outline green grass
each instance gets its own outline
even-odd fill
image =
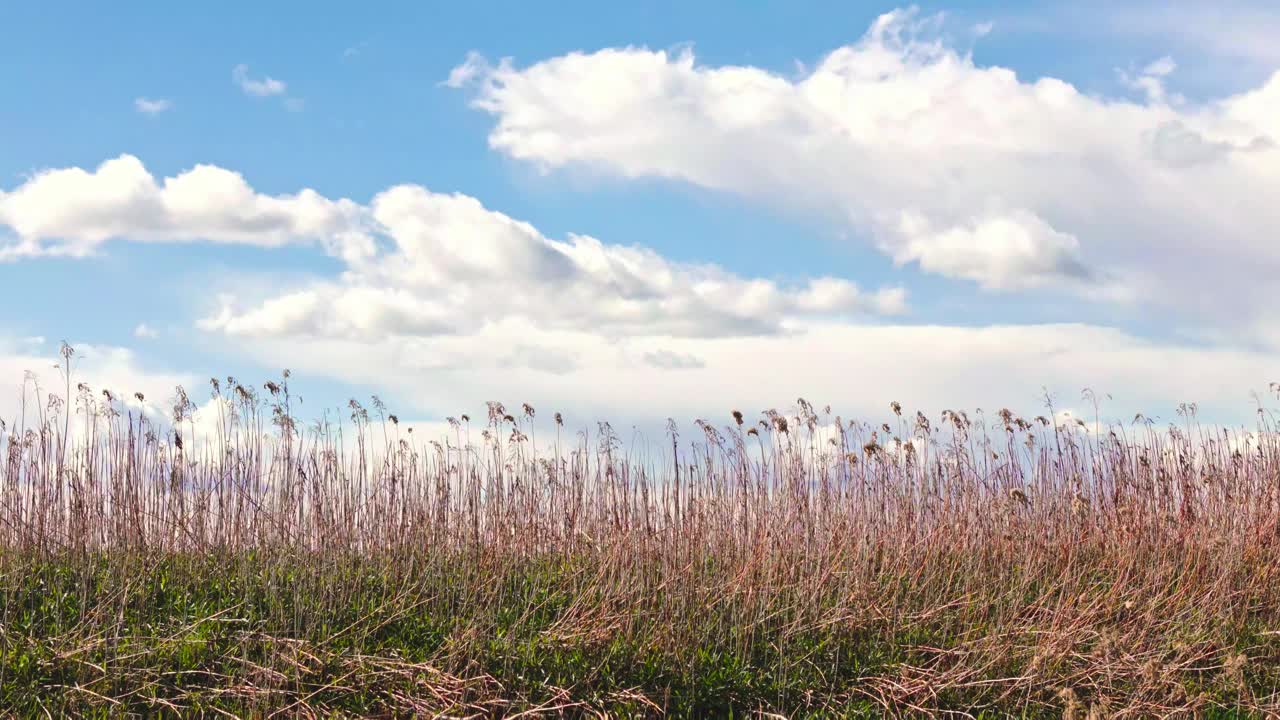
[[[478,583],[473,558],[420,566],[410,576],[396,575],[374,563],[267,560],[268,553],[237,555],[167,555],[142,562],[127,556],[31,561],[6,556],[0,591],[6,617],[0,637],[0,706],[18,715],[144,716],[163,712],[256,714],[296,704],[326,716],[405,714],[409,698],[431,712],[505,714],[541,709],[552,714],[681,717],[747,717],[763,711],[797,717],[880,717],[885,708],[868,695],[878,681],[901,677],[902,668],[928,666],[984,629],[964,607],[915,622],[856,616],[857,608],[823,607],[821,612],[852,611],[857,622],[819,625],[778,603],[775,616],[747,632],[741,625],[742,607],[722,597],[720,607],[693,611],[684,624],[670,613],[674,598],[635,595],[617,618],[599,617],[602,587],[590,583],[591,559],[503,562],[493,578]],[[968,710],[986,717],[1054,717],[1067,707],[1053,686],[1004,698],[978,683],[967,689],[951,689],[931,699],[932,710]],[[1188,697],[1199,698],[1206,716],[1231,717],[1240,689],[1215,671],[1186,670],[1169,680]],[[1280,654],[1280,641],[1243,627],[1232,643],[1256,656]],[[1257,664],[1244,680],[1248,694],[1267,695],[1278,685],[1275,665]],[[1021,674],[1030,660],[1015,653],[985,670],[988,681]]]

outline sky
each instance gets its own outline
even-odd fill
[[[219,5],[32,3],[0,4],[0,283],[10,299],[0,325],[0,418],[17,414],[27,371],[49,388],[62,382],[53,365],[63,340],[76,347],[75,378],[161,412],[180,384],[202,401],[210,376],[262,383],[288,367],[309,415],[377,394],[402,417],[428,424],[498,401],[560,412],[577,428],[605,420],[641,427],[794,407],[799,397],[851,417],[880,420],[893,400],[933,415],[948,407],[1038,413],[1047,392],[1057,407],[1093,414],[1082,392],[1091,388],[1111,415],[1173,418],[1178,403],[1195,402],[1211,421],[1249,424],[1279,372],[1280,56],[1280,11],[1270,3],[931,3],[915,6],[863,3],[381,4],[376,8],[314,1]]]

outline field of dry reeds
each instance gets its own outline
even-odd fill
[[[55,392],[26,383],[24,410],[0,431],[0,708],[12,716],[495,716],[861,717],[938,715],[1095,718],[1168,716],[1269,717],[1280,713],[1280,442],[1269,414],[1259,411],[1257,427],[1227,430],[1198,423],[1193,406],[1180,406],[1174,423],[1102,423],[1060,417],[950,411],[929,418],[893,404],[870,422],[850,421],[800,400],[791,412],[739,413],[669,427],[664,439],[633,447],[604,423],[581,432],[528,406],[460,416],[443,438],[411,433],[378,401],[308,425],[300,419],[286,377],[264,385],[212,380],[214,420],[196,426],[184,391],[165,420],[140,412],[141,401],[67,380]]]

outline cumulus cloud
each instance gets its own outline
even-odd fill
[[[1092,271],[1079,260],[1079,240],[1074,236],[1056,231],[1040,218],[1026,211],[1016,211],[1006,215],[986,215],[961,225],[940,229],[932,227],[927,217],[915,212],[905,212],[886,246],[897,264],[916,262],[923,270],[974,281],[984,288],[996,290],[1029,288],[1051,284],[1072,278],[1086,284],[1093,279]]]
[[[10,228],[17,240],[0,246],[0,260],[40,254],[86,255],[111,238],[156,242],[208,241],[273,247],[291,243],[316,243],[347,266],[339,278],[323,278],[249,302],[227,298],[200,324],[203,329],[241,336],[319,336],[369,340],[391,335],[428,336],[473,333],[479,326],[512,316],[534,318],[544,328],[588,328],[609,336],[666,334],[680,336],[775,333],[797,318],[902,313],[907,308],[905,291],[895,286],[866,292],[845,278],[819,277],[793,282],[743,277],[712,264],[676,263],[645,247],[615,245],[582,234],[550,239],[531,225],[487,208],[469,195],[435,193],[415,185],[396,186],[376,195],[368,206],[345,199],[331,200],[311,190],[274,197],[257,192],[236,172],[206,164],[158,181],[136,157],[125,155],[87,171],[76,167],[41,171],[11,191],[0,191],[0,225]]]
[[[286,92],[288,86],[285,82],[266,76],[259,79],[252,78],[249,74],[249,67],[245,64],[239,64],[232,69],[232,78],[245,94],[258,97],[264,97],[282,95]]]
[[[1215,141],[1207,139],[1205,135],[1186,126],[1183,122],[1175,120],[1160,125],[1148,134],[1153,156],[1158,162],[1175,169],[1207,164],[1227,159],[1234,153],[1249,153],[1271,151],[1275,146],[1275,140],[1267,136],[1257,136],[1247,142]]]
[[[0,239],[0,260],[40,254],[83,256],[92,252],[110,238],[166,242],[201,241],[276,246],[303,241],[322,242],[333,254],[350,256],[368,252],[372,241],[360,230],[362,208],[349,200],[328,200],[309,188],[292,195],[270,196],[255,192],[239,173],[207,164],[158,181],[134,156],[122,155],[90,170],[75,167],[40,171],[9,192],[0,189],[0,226],[8,226],[17,237],[6,245]]]
[[[717,266],[674,263],[648,248],[614,245],[589,236],[571,235],[562,241],[548,238],[531,225],[489,209],[470,196],[434,193],[420,186],[391,187],[374,198],[368,214],[382,242],[374,253],[353,259],[339,281],[320,281],[244,308],[225,297],[218,312],[201,321],[203,329],[248,336],[310,336],[370,340],[397,335],[423,337],[474,333],[484,325],[519,316],[547,329],[583,329],[614,337],[641,335],[714,336],[781,332],[789,320],[801,317],[903,313],[906,293],[898,287],[866,292],[847,280],[822,276],[789,286],[765,279],[742,277]]]
[[[135,98],[134,104],[135,110],[140,113],[150,115],[156,115],[173,109],[174,105],[172,101],[167,99],[151,99],[143,97]]]
[[[160,334],[153,328],[145,323],[139,323],[134,330],[134,336],[141,339],[156,339]]]
[[[860,40],[834,50],[798,79],[750,66],[701,65],[691,51],[670,52],[631,47],[569,53],[520,68],[507,59],[494,63],[473,55],[451,74],[449,84],[471,89],[474,106],[494,117],[490,147],[545,170],[578,168],[627,178],[658,177],[736,194],[821,217],[886,253],[893,261],[995,290],[1063,288],[1092,297],[1147,299],[1170,314],[1191,308],[1219,318],[1225,305],[1259,307],[1260,292],[1280,270],[1280,245],[1272,241],[1280,210],[1273,199],[1280,188],[1280,73],[1256,89],[1198,105],[1177,102],[1164,86],[1177,69],[1172,58],[1160,58],[1138,71],[1143,100],[1091,96],[1056,78],[1023,79],[1007,68],[982,66],[939,39],[935,20],[901,9],[879,17]],[[1202,307],[1184,289],[1205,283],[1237,286],[1252,299],[1223,298]]]

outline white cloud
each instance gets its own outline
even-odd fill
[[[260,80],[249,77],[249,67],[245,64],[239,64],[232,69],[232,79],[246,94],[259,97],[282,95],[286,92],[288,85],[284,82],[265,75]]]
[[[204,329],[244,336],[320,336],[375,340],[388,336],[470,335],[483,325],[511,317],[531,318],[547,329],[587,329],[612,338],[639,335],[716,336],[782,332],[795,319],[904,313],[906,291],[893,287],[866,292],[845,278],[819,277],[793,282],[739,276],[716,265],[673,262],[646,247],[613,245],[588,236],[570,235],[564,240],[549,239],[532,226],[489,209],[473,198],[404,184],[379,193],[367,207],[345,199],[334,201],[308,189],[292,195],[268,196],[257,192],[236,172],[205,164],[159,181],[135,157],[124,155],[89,171],[76,167],[41,171],[11,191],[0,191],[0,224],[16,233],[16,242],[0,248],[0,259],[43,254],[86,255],[111,238],[155,242],[205,241],[275,246],[291,243],[317,243],[346,264],[345,273],[256,298],[224,299],[219,309],[200,323]]]
[[[90,398],[97,402],[104,402],[103,389],[112,392],[116,410],[141,413],[154,420],[167,419],[178,385],[193,389],[198,381],[191,375],[146,369],[132,350],[120,347],[72,343],[74,350],[70,391],[73,399],[79,395],[78,384],[84,383]],[[58,367],[62,362],[58,347],[42,342],[37,343],[18,341],[0,336],[0,417],[11,431],[18,426],[34,427],[47,407],[50,393],[65,398],[67,394],[65,377]],[[72,432],[79,432],[83,414],[72,412]],[[140,401],[134,393],[143,395]]]
[[[1166,79],[1177,67],[1175,62],[1170,56],[1165,56],[1150,63],[1137,74],[1122,70],[1118,71],[1121,82],[1143,93],[1146,97],[1149,103],[1156,104],[1167,103],[1179,106],[1185,102],[1185,98],[1178,94],[1168,95],[1165,84]]]
[[[1224,140],[1216,141],[1208,139],[1201,133],[1189,128],[1181,121],[1171,121],[1160,125],[1149,133],[1153,158],[1158,162],[1168,167],[1177,169],[1227,160],[1234,153],[1266,152],[1275,148],[1275,140],[1267,136],[1257,136],[1246,142],[1236,143]]]
[[[355,256],[370,251],[371,240],[360,231],[362,208],[347,199],[332,201],[309,189],[290,195],[269,196],[255,192],[238,173],[210,165],[199,165],[175,176],[156,180],[136,157],[123,155],[88,171],[77,167],[39,171],[10,192],[0,191],[0,226],[8,226],[16,235],[16,241],[0,245],[0,260],[43,254],[81,256],[93,252],[101,243],[114,238],[160,242],[205,241],[273,246],[305,241],[323,242],[330,253]]]
[[[545,170],[580,169],[628,178],[657,177],[725,191],[829,219],[898,261],[991,289],[1068,288],[1087,297],[1142,298],[1168,314],[1192,311],[1217,323],[1226,309],[1259,308],[1280,266],[1280,245],[1273,241],[1280,214],[1274,198],[1280,189],[1280,74],[1251,91],[1197,106],[1173,103],[1162,82],[1176,69],[1172,59],[1159,59],[1144,69],[1146,101],[1090,97],[1057,78],[1023,79],[1004,67],[984,67],[944,44],[914,11],[896,11],[880,17],[861,40],[835,50],[798,80],[751,66],[701,66],[692,54],[622,47],[554,57],[523,68],[472,56],[451,75],[450,84],[474,88],[474,104],[497,120],[488,140],[492,148]],[[1203,300],[1187,287],[1235,287],[1230,296]]]
[[[1232,62],[1230,69],[1239,72],[1242,61],[1270,71],[1280,65],[1280,45],[1274,41],[1280,33],[1280,15],[1270,0],[1225,0],[1209,3],[1184,2],[1178,3],[1142,0],[1122,3],[1089,3],[1073,6],[1056,19],[1058,27],[1087,20],[1089,32],[1103,31],[1128,37],[1154,39],[1165,44],[1176,44],[1180,50],[1204,54]]]
[[[1006,215],[990,215],[973,219],[970,223],[940,230],[933,228],[927,218],[915,212],[904,213],[886,248],[898,265],[915,262],[924,270],[949,276],[973,280],[986,289],[998,290],[1031,288],[1061,282],[1071,277],[1083,284],[1093,281],[1093,272],[1080,261],[1078,238],[1055,230],[1034,214],[1024,211],[1016,211]]]
[[[542,331],[517,321],[504,321],[470,339],[442,338],[440,342],[392,336],[371,344],[322,338],[271,339],[245,346],[246,355],[268,366],[293,368],[293,391],[309,396],[327,377],[353,383],[380,394],[403,420],[416,417],[423,422],[401,422],[400,433],[413,426],[418,441],[454,434],[439,418],[471,413],[473,440],[478,433],[485,400],[500,400],[513,409],[530,402],[544,422],[556,411],[564,413],[568,433],[595,428],[596,420],[610,420],[638,448],[660,437],[665,418],[672,416],[685,431],[696,417],[727,426],[734,408],[754,419],[766,408],[794,411],[797,395],[848,419],[895,422],[887,404],[898,400],[910,416],[918,408],[936,421],[941,409],[985,410],[990,421],[1002,406],[1028,417],[1048,413],[1041,403],[1043,385],[1055,392],[1059,419],[1082,417],[1091,429],[1094,411],[1080,393],[1086,386],[1114,398],[1102,400],[1101,419],[1129,421],[1138,410],[1162,423],[1183,422],[1175,413],[1178,403],[1199,401],[1201,419],[1254,427],[1253,390],[1266,391],[1266,378],[1274,375],[1273,355],[1144,341],[1115,330],[1076,324],[984,327],[874,326],[828,323],[806,324],[788,335],[708,339],[651,337],[615,343],[586,332]],[[83,381],[96,401],[109,389],[118,410],[144,414],[161,428],[168,422],[178,386],[185,387],[199,408],[183,432],[187,439],[216,437],[219,405],[208,397],[205,377],[148,369],[136,353],[125,348],[77,344],[71,392]],[[55,346],[0,338],[0,393],[0,415],[9,430],[20,424],[25,396],[26,427],[33,426],[50,393],[65,393]],[[538,367],[519,355],[571,356],[572,372],[563,372],[554,362]],[[26,370],[39,376],[41,392],[22,380]],[[81,415],[74,415],[71,432],[82,433]]]
[[[705,367],[705,362],[696,356],[688,353],[679,353],[661,349],[653,351],[645,352],[642,357],[644,362],[657,368],[677,370],[684,369],[693,369]]]
[[[1172,57],[1165,56],[1152,62],[1144,69],[1143,74],[1158,77],[1163,77],[1169,75],[1178,67]]]
[[[201,321],[201,328],[254,337],[314,336],[378,341],[388,336],[471,335],[488,324],[519,316],[548,329],[587,329],[606,337],[646,335],[715,336],[780,332],[793,318],[903,313],[906,293],[897,287],[868,293],[846,280],[823,276],[789,286],[765,279],[740,277],[717,266],[674,263],[648,248],[611,245],[589,236],[571,235],[565,240],[548,239],[532,226],[488,209],[472,197],[434,193],[418,186],[397,186],[377,195],[368,210],[378,234],[384,240],[374,253],[353,259],[339,281],[319,281],[246,307],[227,297],[217,313]]]
[[[887,325],[823,322],[797,324],[788,334],[721,338],[637,337],[614,341],[585,330],[544,330],[523,319],[512,318],[485,326],[474,337],[389,337],[363,342],[327,337],[267,338],[245,345],[245,352],[265,366],[290,366],[297,377],[324,377],[375,389],[402,413],[434,418],[479,410],[485,400],[532,404],[543,415],[563,410],[572,430],[592,426],[595,420],[614,420],[620,428],[629,423],[660,432],[662,420],[670,415],[685,424],[697,417],[728,423],[731,408],[752,414],[769,408],[791,409],[798,395],[848,418],[890,421],[888,402],[897,400],[910,410],[921,409],[934,418],[943,408],[995,411],[1004,406],[1029,416],[1046,412],[1040,402],[1046,385],[1056,395],[1059,407],[1084,407],[1080,392],[1086,387],[1114,397],[1102,402],[1102,418],[1131,419],[1138,410],[1166,422],[1174,420],[1177,403],[1200,401],[1201,416],[1209,420],[1254,425],[1252,391],[1266,391],[1268,379],[1275,376],[1274,356],[1268,353],[1144,340],[1114,329],[1076,324],[963,327]],[[572,358],[572,371],[509,361],[513,352],[529,353],[532,347],[549,357]]]
[[[447,78],[443,83],[444,86],[456,89],[464,87],[471,83],[478,77],[490,72],[491,68],[481,55],[473,51],[467,54],[466,61],[452,69]]]
[[[156,330],[145,323],[139,323],[134,330],[134,336],[141,339],[154,339],[160,335]]]
[[[143,97],[135,98],[134,105],[136,111],[148,115],[156,115],[173,109],[174,105],[172,101],[167,99],[151,99]]]

